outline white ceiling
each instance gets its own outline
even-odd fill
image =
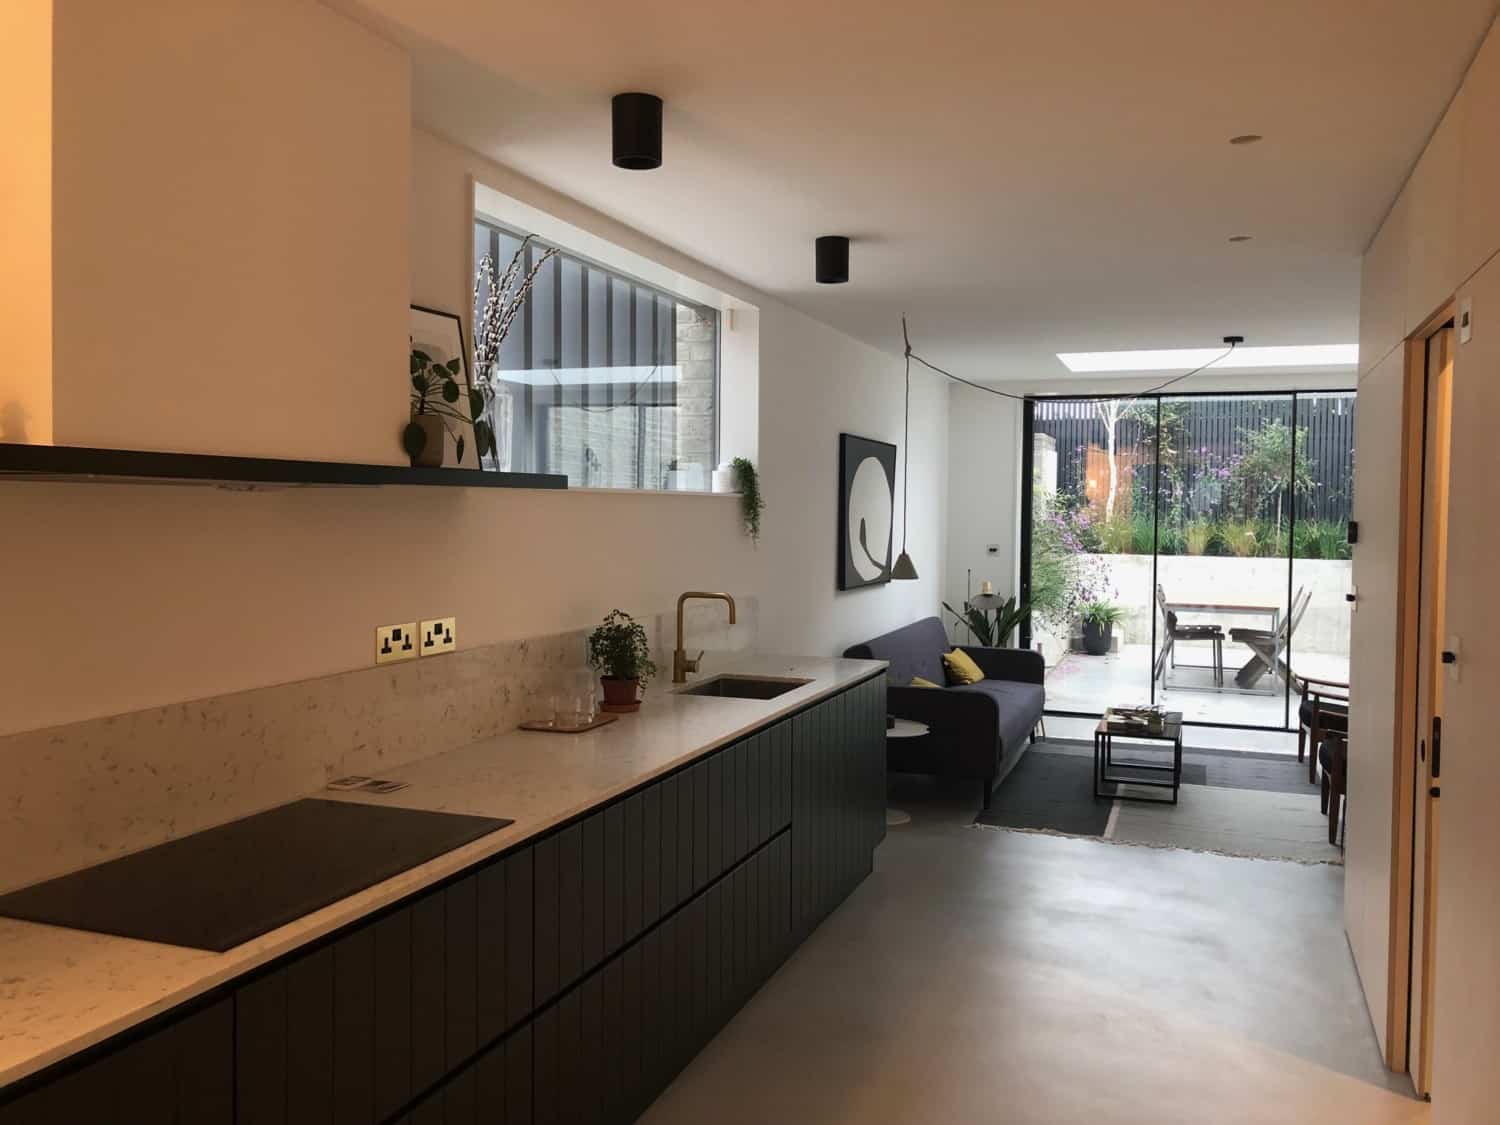
[[[1299,0],[1198,4],[1185,0],[1035,0],[1021,3],[861,0],[739,0],[691,4],[661,0],[567,0],[498,4],[484,0],[340,0],[413,49],[416,120],[874,345],[899,352],[901,312],[909,314],[918,351],[972,379],[1070,380],[1055,352],[1205,346],[1232,332],[1257,345],[1347,343],[1357,339],[1359,257],[1445,107],[1496,10],[1496,0]],[[646,174],[611,167],[608,97],[625,88],[653,91],[666,99],[664,167]],[[824,232],[852,235],[851,283],[833,288],[812,283],[813,237]],[[1263,143],[1230,147],[1230,135],[1264,133]]]

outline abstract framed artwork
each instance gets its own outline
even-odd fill
[[[839,438],[840,484],[838,522],[838,590],[849,590],[891,582],[895,474],[897,447],[892,444],[843,433]]]

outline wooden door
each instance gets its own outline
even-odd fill
[[[1496,1119],[1495,1049],[1500,1039],[1500,882],[1500,754],[1495,751],[1495,697],[1500,678],[1500,593],[1495,582],[1500,553],[1500,519],[1496,510],[1497,421],[1500,417],[1500,260],[1493,261],[1459,292],[1473,302],[1473,338],[1454,347],[1446,615],[1449,648],[1456,648],[1457,661],[1443,686],[1442,845],[1437,864],[1436,956],[1433,1013],[1432,1087],[1435,1125],[1467,1125]]]
[[[1431,1093],[1431,1046],[1437,881],[1439,787],[1438,760],[1443,710],[1446,582],[1454,332],[1449,325],[1427,340],[1426,357],[1419,615],[1418,619],[1416,752],[1414,756],[1413,857],[1410,1029],[1410,1072],[1418,1094]]]

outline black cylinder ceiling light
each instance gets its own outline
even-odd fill
[[[821,284],[835,284],[846,283],[849,278],[849,238],[845,236],[825,235],[815,239],[815,280]]]
[[[628,92],[613,95],[612,106],[613,165],[628,170],[651,170],[660,167],[662,160],[662,134],[663,104],[661,98],[653,94],[638,92]]]

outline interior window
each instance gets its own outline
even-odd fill
[[[718,440],[719,311],[693,303],[561,249],[538,273],[531,294],[503,344],[494,377],[498,391],[487,412],[496,434],[496,454],[485,465],[499,470],[565,474],[571,487],[708,490]],[[476,260],[488,254],[501,274],[523,244],[520,234],[480,218],[475,231]],[[549,247],[533,239],[522,253],[522,276]]]

